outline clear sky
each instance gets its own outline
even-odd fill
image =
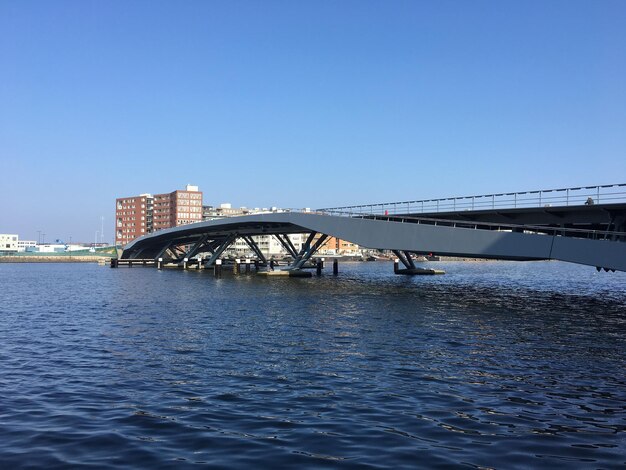
[[[238,206],[323,207],[337,205],[481,194],[496,192],[626,182],[626,0],[429,1],[191,1],[94,1],[0,0],[0,233],[18,233],[21,238],[37,239],[37,229],[46,233],[46,241],[56,238],[91,241],[105,216],[105,241],[113,241],[114,198],[148,192],[169,192],[194,183],[204,191],[204,204],[228,202]]]

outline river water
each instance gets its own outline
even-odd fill
[[[446,276],[393,276],[391,263],[340,263],[340,274],[304,279],[269,279],[251,275],[213,277],[211,272],[159,270],[151,268],[110,268],[87,264],[0,264],[0,468],[64,468],[77,466],[135,468],[403,468],[464,467],[529,468],[614,468],[626,466],[626,273],[597,273],[594,268],[554,262],[428,263],[446,269]]]

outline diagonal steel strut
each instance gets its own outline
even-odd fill
[[[313,246],[310,245],[311,240],[317,233],[313,232],[303,247],[301,253],[298,260],[292,264],[291,269],[300,269],[322,245],[329,236],[323,233]]]
[[[201,236],[197,242],[185,253],[183,257],[186,258],[190,259],[196,255],[200,250],[200,249],[204,243],[205,243],[209,236],[210,235],[206,234],[202,236]]]
[[[258,245],[254,240],[252,236],[243,236],[242,238],[255,253],[262,263],[266,265],[267,261],[265,257],[258,246]]]
[[[287,235],[278,234],[274,234],[274,235],[285,249],[292,257],[292,258],[296,259],[298,255],[298,253],[293,244]]]
[[[222,244],[217,247],[209,259],[205,264],[205,266],[212,266],[219,257],[238,237],[237,233],[233,233],[228,236],[222,243]]]

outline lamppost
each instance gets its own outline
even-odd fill
[[[69,257],[71,261],[72,253],[72,238],[70,235],[69,240],[70,240],[69,247]]]
[[[41,230],[37,230],[38,235],[38,239],[37,244],[39,245],[41,242]]]

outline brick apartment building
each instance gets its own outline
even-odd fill
[[[163,229],[202,221],[202,193],[197,186],[187,185],[185,190],[177,190],[173,192],[153,195],[147,194],[116,199],[116,226],[115,235],[116,244],[123,246],[140,236]]]

